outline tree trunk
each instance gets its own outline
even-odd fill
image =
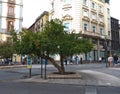
[[[48,56],[46,57],[49,61],[50,59],[50,61],[57,69],[60,74],[64,74],[65,72],[63,61],[63,58],[60,58],[60,64],[62,65],[57,64],[54,59]]]
[[[61,74],[64,74],[65,72],[64,64],[63,60],[63,56],[61,54],[60,58],[61,68]]]

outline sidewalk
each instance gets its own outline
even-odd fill
[[[75,78],[67,78],[69,79],[63,78],[65,79],[59,78],[50,78],[44,79],[44,74],[42,79],[40,75],[36,76],[33,76],[32,78],[22,79],[18,80],[24,82],[29,82],[44,83],[50,83],[65,84],[72,84],[70,85],[74,84],[78,85],[91,86],[120,86],[120,79],[114,76],[104,73],[94,71],[88,70],[80,70],[76,71],[79,73],[77,75],[73,75],[77,77]],[[47,77],[50,76],[48,73]]]
[[[16,81],[22,81],[22,82],[36,82],[36,83],[59,83],[60,84],[94,85],[94,86],[120,86],[120,77],[117,77],[116,75],[111,75],[115,73],[115,71],[119,72],[120,68],[112,68],[110,67],[110,68],[107,68],[104,66],[104,64],[102,65],[102,64],[91,64],[89,65],[87,64],[85,65],[84,63],[83,65],[73,65],[73,66],[71,65],[70,67],[69,66],[67,66],[68,68],[73,68],[73,66],[76,66],[76,67],[74,67],[74,68],[76,68],[76,71],[75,71],[77,74],[74,74],[74,75],[54,75],[49,72],[49,73],[47,73],[47,79],[44,79],[44,77],[45,75],[43,74],[43,78],[41,78],[41,75],[37,75],[37,76],[32,76],[32,78],[23,78],[23,79],[17,79]],[[9,68],[26,68],[26,65],[9,65],[9,66],[0,66],[0,69],[9,69]],[[39,65],[33,65],[32,68],[40,68],[40,66]],[[53,65],[48,65],[47,68],[54,68]],[[95,67],[97,69],[98,68],[99,70],[96,71],[96,70],[94,70]],[[107,73],[109,70],[111,74],[109,74]],[[105,71],[103,72],[103,70],[107,70],[107,72]],[[102,70],[102,71],[99,71],[99,70]],[[111,72],[113,72],[112,74]],[[119,73],[118,75],[120,75]],[[44,66],[43,67],[44,68]],[[111,71],[110,71],[111,70]],[[49,79],[48,78],[49,78]]]

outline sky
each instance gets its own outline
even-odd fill
[[[29,28],[27,27],[29,27],[34,23],[36,19],[42,12],[46,10],[46,11],[50,9],[48,9],[48,4],[49,0],[23,0],[23,27]],[[119,11],[120,7],[120,0],[110,0],[110,10],[111,16],[119,20],[120,20],[120,15]]]
[[[27,27],[27,28],[31,26],[35,21],[37,17],[41,15],[42,12],[46,10],[47,12],[48,8],[49,3],[48,5],[49,0],[23,0],[23,27]]]

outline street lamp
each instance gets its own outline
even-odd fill
[[[107,49],[108,51],[107,46],[107,42],[105,38],[104,42],[105,54],[105,58],[106,68],[107,66]]]
[[[43,78],[43,64],[42,55],[40,59],[41,59],[41,78]]]
[[[41,61],[40,59],[41,65],[41,78],[43,78],[43,61],[42,54],[43,56],[42,49],[42,45],[41,48],[41,59],[40,57]]]
[[[104,41],[103,42],[103,46],[105,50],[105,55],[104,53],[106,67],[107,67],[107,52],[108,50],[106,37],[105,36],[101,36],[101,37]]]
[[[45,57],[44,61],[45,67],[44,79],[47,79],[47,59]],[[44,53],[44,56],[46,56],[46,50]]]

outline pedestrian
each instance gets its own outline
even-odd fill
[[[79,64],[79,59],[78,55],[76,55],[75,60],[76,64]]]
[[[91,64],[92,62],[92,57],[90,55],[89,60]]]
[[[5,62],[3,58],[2,58],[1,62],[2,60],[2,64],[5,64]]]
[[[102,58],[100,56],[99,58],[99,62],[102,62]]]
[[[67,56],[65,59],[65,65],[67,65],[68,59],[67,61]]]
[[[73,64],[73,59],[71,55],[70,60],[70,64]]]
[[[80,57],[80,63],[83,64],[82,57]]]
[[[118,64],[118,56],[115,54],[114,53],[113,59],[113,63],[116,68]]]
[[[108,58],[108,61],[109,67],[112,67],[113,57],[111,54]]]

